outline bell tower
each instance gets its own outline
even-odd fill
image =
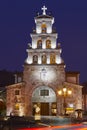
[[[42,66],[42,64],[52,65],[53,64],[57,65],[61,64],[65,63],[64,62],[61,57],[61,54],[62,50],[60,44],[61,43],[57,44],[58,33],[57,35],[56,29],[55,31],[53,28],[54,18],[51,16],[47,15],[45,11],[47,9],[44,5],[42,9],[43,11],[42,15],[39,15],[35,17],[35,19],[36,29],[34,29],[30,36],[31,36],[32,42],[28,44],[29,46],[29,48],[27,50],[28,56],[25,62],[26,64],[30,65],[34,64],[38,64]]]
[[[28,54],[28,55],[25,61],[24,68],[24,77],[23,77],[25,84],[25,92],[26,110],[26,114],[31,115],[32,115],[33,105],[39,103],[40,108],[42,109],[42,108],[43,104],[47,104],[48,102],[48,113],[46,113],[46,115],[53,115],[52,111],[50,110],[52,106],[53,103],[56,104],[56,108],[55,116],[57,113],[57,99],[56,94],[58,86],[60,86],[65,80],[65,75],[64,62],[62,58],[61,57],[61,53],[62,51],[60,43],[57,44],[58,35],[56,31],[56,30],[53,29],[54,19],[54,17],[50,15],[47,15],[46,10],[48,9],[44,6],[43,5],[42,11],[43,11],[41,15],[39,15],[34,18],[36,26],[36,27],[30,35],[31,37],[31,43],[28,44],[28,49],[26,50]],[[45,115],[45,112],[42,111],[44,110],[41,110],[41,115]],[[52,100],[51,94],[54,93],[53,95],[53,99]],[[44,94],[48,93],[48,95],[47,96]],[[48,100],[48,97],[50,97],[50,100]],[[26,109],[29,108],[30,110]],[[44,91],[47,90],[49,91]],[[44,98],[45,95],[45,100]],[[42,96],[41,94],[42,92]]]

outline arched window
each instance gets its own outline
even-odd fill
[[[45,54],[43,54],[42,57],[42,64],[46,64],[47,60],[47,58]]]
[[[47,28],[46,25],[47,24],[42,24],[41,29],[42,27],[42,33],[46,33]]]
[[[33,57],[33,63],[36,64],[38,63],[38,57],[39,56],[35,55]]]
[[[38,40],[37,43],[37,48],[40,49],[42,48],[42,40]]]
[[[46,40],[46,48],[51,48],[51,40]]]
[[[55,64],[55,54],[51,54],[50,57],[50,62],[51,64]]]

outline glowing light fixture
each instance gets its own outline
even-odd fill
[[[58,92],[59,95],[62,95],[62,91],[60,89]]]
[[[65,86],[59,90],[58,91],[58,95],[59,95],[63,97],[63,103],[64,115],[66,114],[66,109],[67,111],[66,107],[67,109],[66,105],[67,107],[66,98],[72,94],[72,91],[66,87]]]

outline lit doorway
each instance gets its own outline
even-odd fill
[[[56,116],[57,109],[56,102],[56,95],[52,88],[51,88],[47,86],[41,86],[37,88],[36,88],[33,93],[32,96],[32,115],[39,114],[43,116],[54,115]]]

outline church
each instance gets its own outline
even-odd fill
[[[33,116],[36,114],[38,114],[42,116],[55,116],[63,114],[70,114],[74,113],[76,109],[82,109],[82,87],[79,83],[79,72],[66,72],[66,66],[61,56],[62,51],[61,44],[57,42],[58,38],[58,34],[54,28],[53,27],[54,22],[54,18],[51,14],[47,14],[47,9],[44,5],[41,9],[42,9],[42,14],[38,14],[34,19],[36,26],[36,27],[32,32],[30,35],[31,37],[31,43],[28,44],[28,49],[26,50],[27,54],[27,58],[25,60],[24,65],[23,76],[22,74],[23,80],[12,85],[7,86],[6,89],[7,96],[6,99],[6,104],[7,108],[6,113],[9,117],[10,114],[20,116]],[[18,77],[19,76],[15,77],[20,79],[20,76]]]

